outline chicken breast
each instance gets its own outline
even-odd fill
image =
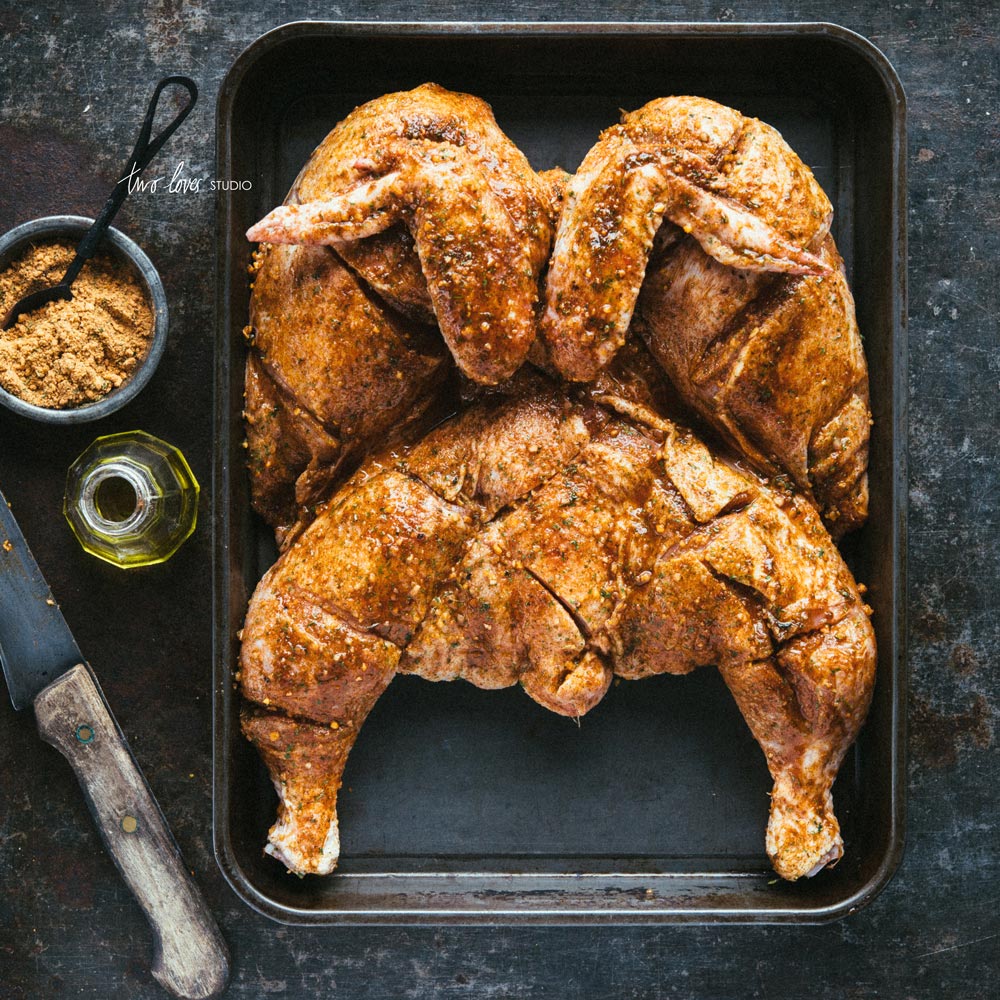
[[[828,234],[817,252],[830,268],[825,275],[778,276],[737,270],[716,263],[688,237],[678,240],[666,253],[651,262],[640,297],[635,330],[642,336],[685,402],[723,434],[744,455],[772,476],[783,472],[814,502],[835,539],[863,524],[868,514],[867,472],[870,418],[867,364],[855,318],[854,303],[834,241]]]
[[[255,510],[284,537],[293,523],[309,518],[308,509],[324,499],[353,460],[359,460],[374,444],[384,448],[388,434],[400,435],[423,418],[449,370],[447,353],[435,329],[409,321],[379,301],[328,247],[267,246],[258,255],[250,308],[251,349],[247,362],[245,410],[252,499]]]

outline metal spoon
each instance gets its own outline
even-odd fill
[[[71,286],[86,262],[95,254],[106,232],[129,192],[129,185],[146,167],[194,107],[198,94],[197,87],[192,79],[182,76],[168,76],[158,83],[150,101],[136,144],[124,171],[98,217],[78,245],[75,256],[61,281],[56,285],[35,291],[20,299],[7,313],[0,328],[7,330],[23,314],[34,310],[49,302],[59,299],[68,300],[72,298]],[[172,121],[150,142],[150,136],[159,98],[165,88],[173,83],[187,89],[190,99]]]

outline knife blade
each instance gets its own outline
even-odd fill
[[[219,995],[228,981],[228,952],[217,925],[183,861],[163,815],[128,746],[93,673],[83,657],[5,499],[0,492],[0,660],[15,709],[33,706],[41,737],[65,755],[76,774],[109,853],[149,921],[154,935],[153,976],[166,988],[180,997],[204,999]]]
[[[0,660],[14,707],[19,711],[32,704],[36,696],[58,676],[84,660],[72,634],[36,562],[32,556],[8,503],[0,492]]]

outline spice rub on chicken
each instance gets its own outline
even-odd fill
[[[374,447],[417,426],[433,404],[433,393],[448,375],[447,352],[435,328],[408,319],[387,306],[327,247],[266,245],[257,252],[247,334],[249,341],[245,387],[245,416],[253,508],[277,531],[280,542],[295,534],[294,524],[309,520],[309,509],[327,497],[342,474]]]
[[[493,384],[509,377],[521,366],[535,337],[539,278],[551,247],[552,230],[548,213],[548,189],[522,154],[497,125],[489,106],[478,98],[426,84],[411,91],[386,95],[359,107],[331,131],[304,168],[285,203],[248,230],[248,239],[276,243],[331,245],[386,300],[419,319],[434,317],[460,369],[474,381]]]
[[[600,702],[614,676],[631,679],[717,665],[764,752],[774,781],[765,847],[779,875],[794,880],[835,862],[844,850],[829,794],[840,763],[865,717],[874,679],[875,640],[857,587],[830,538],[863,523],[867,507],[868,390],[865,363],[843,266],[829,233],[830,205],[809,171],[770,127],[702,98],[654,100],[603,135],[573,179],[558,170],[535,175],[477,99],[427,85],[365,104],[332,131],[300,173],[286,204],[249,232],[261,240],[250,315],[246,410],[253,505],[277,533],[284,553],[259,584],[247,613],[241,657],[244,729],[270,770],[281,804],[266,849],[296,873],[328,873],[340,855],[337,796],[346,759],[370,710],[397,672],[494,688],[519,684],[539,705],[576,718]],[[452,355],[470,382],[442,394]],[[693,428],[699,418],[722,434],[723,444]],[[442,399],[461,411],[442,424]]]
[[[714,102],[697,97],[670,97],[650,102],[604,132],[571,181],[548,273],[543,328],[554,366],[568,379],[591,380],[623,344],[629,331],[644,337],[683,399],[764,471],[786,473],[817,506],[835,537],[860,526],[866,518],[869,420],[867,368],[842,262],[830,234],[831,204],[809,170],[772,127]]]
[[[512,398],[484,400],[441,426],[411,447],[368,461],[264,577],[252,598],[244,629],[241,665],[245,733],[260,751],[279,793],[281,807],[266,848],[295,872],[331,872],[339,855],[337,795],[346,758],[368,713],[397,672],[437,680],[464,679],[484,689],[519,684],[538,703],[562,715],[580,716],[602,699],[614,675],[632,679],[717,665],[765,754],[775,783],[766,846],[776,870],[787,879],[808,875],[841,857],[842,844],[830,797],[834,776],[865,715],[872,689],[875,655],[872,631],[855,583],[810,503],[747,474],[664,414],[641,366],[620,363],[593,386],[572,393],[543,379],[529,379]]]

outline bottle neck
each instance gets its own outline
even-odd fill
[[[146,470],[126,461],[111,461],[100,465],[86,473],[81,484],[78,509],[82,520],[93,530],[107,537],[124,537],[140,533],[154,516],[156,495],[155,485]],[[108,494],[114,490],[114,503],[109,501]]]

